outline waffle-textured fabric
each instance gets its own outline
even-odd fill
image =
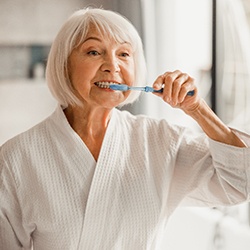
[[[182,201],[191,200],[207,206],[235,204],[249,199],[250,181],[250,149],[233,147],[210,140],[203,134],[196,136],[187,133],[185,128],[171,125],[164,120],[157,120],[141,116],[134,116],[125,111],[114,110],[102,146],[97,163],[87,147],[70,126],[60,106],[52,115],[31,129],[6,142],[1,148],[0,155],[0,250],[30,249],[39,250],[153,250],[158,249],[169,216]],[[249,140],[248,136],[239,133],[245,142]]]

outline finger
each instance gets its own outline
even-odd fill
[[[190,78],[187,82],[183,84],[179,93],[178,102],[178,103],[182,103],[185,99],[186,98],[189,91],[196,90],[195,93],[197,92],[196,87],[194,84],[194,79],[190,77]]]
[[[159,75],[153,84],[153,88],[157,90],[161,89],[163,87],[164,81],[164,75],[160,75],[160,77]]]
[[[182,73],[181,71],[177,70],[173,72],[168,72],[164,74],[164,93],[163,91],[164,96],[164,100],[170,103],[173,102],[173,91],[174,87],[173,85],[176,80]],[[178,82],[177,80],[177,84],[178,86]]]
[[[180,91],[183,89],[181,88],[185,88],[187,84],[190,84],[187,82],[189,78],[188,74],[184,73],[183,73],[179,75],[174,81],[172,85],[172,103],[174,106],[178,104],[179,103]]]

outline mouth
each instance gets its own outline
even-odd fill
[[[104,81],[102,82],[96,82],[94,83],[97,87],[105,89],[109,89],[109,86],[115,84],[119,84],[116,82],[108,82]]]

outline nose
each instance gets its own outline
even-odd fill
[[[116,55],[112,54],[107,54],[104,59],[103,63],[101,67],[101,70],[106,72],[115,73],[120,72],[120,67],[118,57],[117,59]]]

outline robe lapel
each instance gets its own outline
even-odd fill
[[[115,206],[115,204],[111,202],[114,194],[115,190],[119,189],[119,178],[122,168],[119,168],[122,154],[121,150],[122,138],[122,131],[118,124],[116,124],[116,116],[114,111],[104,139],[99,157],[97,163],[90,190],[87,203],[82,232],[78,249],[102,249],[101,244],[102,235],[105,231],[108,218],[112,209],[110,206]]]

